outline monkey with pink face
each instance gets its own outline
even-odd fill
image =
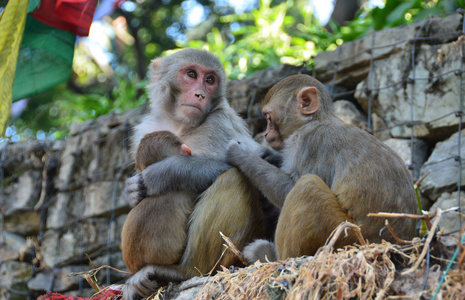
[[[123,292],[123,299],[135,299],[148,296],[156,290],[160,283],[185,280],[194,276],[210,272],[216,264],[228,267],[239,262],[235,256],[227,251],[222,255],[224,248],[219,232],[224,232],[240,250],[253,240],[264,236],[267,225],[258,191],[238,170],[225,162],[226,149],[230,140],[239,140],[254,152],[260,147],[249,134],[244,121],[230,106],[226,99],[226,75],[221,63],[214,55],[205,51],[194,49],[186,49],[163,58],[156,59],[151,63],[149,75],[150,82],[147,88],[151,102],[151,110],[135,128],[132,140],[133,149],[137,149],[142,138],[150,132],[167,130],[174,133],[191,148],[196,155],[174,155],[146,167],[143,171],[127,180],[126,189],[130,206],[135,206],[145,197],[155,197],[176,191],[189,191],[200,195],[195,203],[193,211],[189,216],[185,248],[179,260],[174,263],[167,257],[157,258],[158,264],[148,264],[140,268],[132,269],[136,272],[128,281]],[[138,251],[128,251],[126,255],[127,261],[140,261]],[[143,218],[146,222],[156,224],[157,220]],[[138,230],[130,227],[136,225],[128,224],[127,232]],[[127,243],[134,244],[132,240],[127,238]],[[130,244],[121,246],[129,249]],[[132,219],[139,218],[135,214]]]

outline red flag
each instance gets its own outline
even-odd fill
[[[114,297],[122,295],[122,292],[118,290],[106,289],[90,298],[78,297],[61,295],[61,294],[51,292],[47,292],[46,294],[41,296],[36,299],[38,300],[109,300],[114,298]]]
[[[83,36],[87,36],[92,22],[93,16],[98,0],[42,0],[40,6],[31,15],[35,18],[44,23],[51,26],[72,32],[76,35]]]

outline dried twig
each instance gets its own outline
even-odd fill
[[[70,273],[69,276],[80,276],[84,278],[95,291],[100,292],[103,290],[99,287],[96,277],[96,275],[101,269],[105,268],[108,268],[117,272],[125,274],[131,275],[131,273],[119,270],[113,267],[107,265],[103,265],[99,267],[98,268],[87,271],[74,273]]]
[[[362,246],[366,245],[366,242],[363,237],[361,233],[360,227],[354,224],[347,221],[345,221],[339,225],[331,234],[325,246],[325,247],[329,252],[333,247],[334,245],[339,238],[343,231],[345,231],[350,228],[354,230],[357,237],[359,241]],[[347,233],[344,234],[347,235]]]
[[[390,225],[389,221],[386,218],[385,223],[385,225],[388,230],[392,235],[394,238],[398,243],[406,244],[410,244],[414,243],[411,241],[407,241],[399,238]]]
[[[110,269],[123,274],[131,275],[133,274],[125,271],[123,271],[119,270],[111,266],[105,265],[103,265],[95,269],[93,269],[89,271],[79,272],[72,273],[68,274],[71,276],[75,276],[92,275],[98,273],[101,269],[106,268]]]
[[[401,273],[403,275],[411,274],[412,273],[416,270],[423,260],[423,259],[426,255],[429,246],[432,240],[432,239],[436,233],[437,228],[442,214],[442,210],[438,208],[437,210],[437,214],[435,220],[431,229],[429,232],[422,251],[420,255],[417,259],[413,267]]]
[[[409,218],[418,220],[422,219],[426,219],[425,218],[426,215],[406,214],[407,213],[392,213],[384,212],[381,212],[377,213],[369,213],[368,216],[371,217],[393,218]]]
[[[87,275],[87,274],[82,276],[94,290],[98,293],[101,291],[101,288],[100,288],[96,279],[94,275]]]
[[[242,253],[241,253],[230,239],[230,238],[226,236],[220,231],[221,232],[219,232],[221,236],[225,241],[228,244],[223,246],[227,247],[226,248],[236,255],[241,262],[246,266],[250,265],[246,262],[246,261]]]
[[[208,274],[208,277],[206,281],[205,280],[205,285],[209,280],[210,278],[216,269],[219,263],[223,257],[225,253],[225,252],[229,249],[225,248],[222,253],[220,257],[215,264]],[[197,270],[199,271],[198,268]]]

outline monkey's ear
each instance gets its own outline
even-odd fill
[[[155,74],[157,70],[159,67],[160,61],[161,63],[161,58],[155,58],[157,59],[153,59],[149,65],[148,70],[148,74],[151,75]]]
[[[190,155],[188,156],[192,155],[192,151],[191,150],[187,145],[183,144],[181,146],[181,154],[184,155]]]
[[[299,111],[304,115],[309,115],[314,113],[318,110],[319,106],[319,99],[317,90],[313,87],[306,87],[301,89],[297,96],[297,106]]]

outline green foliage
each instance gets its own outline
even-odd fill
[[[315,42],[305,40],[297,36],[289,35],[296,23],[295,18],[287,13],[294,4],[294,1],[285,1],[273,7],[270,0],[260,0],[259,8],[239,15],[226,15],[219,18],[223,31],[216,27],[212,28],[211,32],[207,34],[204,41],[197,40],[177,44],[181,47],[190,47],[206,49],[216,54],[224,64],[227,74],[231,78],[241,78],[268,67],[275,67],[282,63],[299,64],[309,60],[311,55],[315,53]],[[232,35],[232,39],[227,37]]]
[[[374,30],[378,31],[384,29],[413,23],[414,21],[418,21],[426,19],[432,15],[439,15],[449,13],[464,7],[464,0],[432,0],[428,1],[420,0],[387,0],[384,7],[368,8],[366,4],[362,7],[354,20],[348,22],[343,26],[339,26],[331,21],[331,27],[334,34],[326,35],[319,33],[320,38],[326,42],[340,44],[344,42],[360,39],[361,38]]]
[[[195,40],[184,43],[178,43],[178,47],[190,47],[206,49],[215,53],[224,63],[228,76],[232,79],[245,77],[259,70],[269,67],[275,67],[281,63],[296,64],[306,63],[311,68],[313,65],[312,56],[321,51],[333,50],[343,43],[361,38],[373,30],[378,30],[412,23],[413,21],[426,19],[431,15],[438,15],[453,11],[460,7],[464,7],[464,0],[433,0],[429,1],[419,0],[388,0],[383,8],[378,7],[368,8],[367,4],[361,8],[355,19],[342,26],[330,21],[331,33],[314,18],[310,8],[306,5],[307,1],[292,0],[282,1],[274,6],[271,0],[260,0],[260,6],[250,12],[239,15],[229,15],[221,16],[219,20],[222,26],[212,28],[204,40]]]
[[[134,43],[124,45],[113,36],[111,41],[113,61],[106,68],[94,62],[87,51],[79,48],[75,51],[73,78],[67,84],[63,84],[30,99],[27,110],[17,119],[12,120],[12,125],[7,132],[7,139],[16,139],[20,137],[60,138],[66,135],[71,123],[92,119],[112,111],[119,112],[138,106],[147,99],[143,91],[145,74],[150,59],[166,54],[175,47],[189,47],[206,49],[216,54],[222,62],[230,79],[243,78],[257,71],[283,63],[294,64],[306,64],[310,69],[313,65],[313,56],[320,51],[333,50],[342,43],[358,39],[372,31],[410,23],[428,18],[431,14],[436,15],[451,12],[459,8],[464,8],[465,0],[386,0],[384,7],[371,7],[365,2],[355,19],[341,26],[329,21],[330,32],[314,16],[308,0],[259,0],[255,8],[236,15],[228,1],[186,0],[159,1],[155,0],[127,0],[135,9],[131,11],[119,10],[113,17],[124,16]],[[194,28],[189,27],[185,18],[186,9],[193,4],[204,7],[205,20]]]
[[[22,114],[20,118],[13,120],[14,127],[6,132],[6,138],[15,140],[35,137],[41,139],[58,139],[66,136],[72,123],[80,122],[97,118],[99,116],[112,112],[121,113],[127,110],[138,107],[148,99],[143,92],[146,83],[142,81],[136,83],[121,79],[116,77],[116,84],[108,95],[102,95],[98,93],[76,93],[66,84],[62,84],[40,94],[29,100],[28,109]]]

